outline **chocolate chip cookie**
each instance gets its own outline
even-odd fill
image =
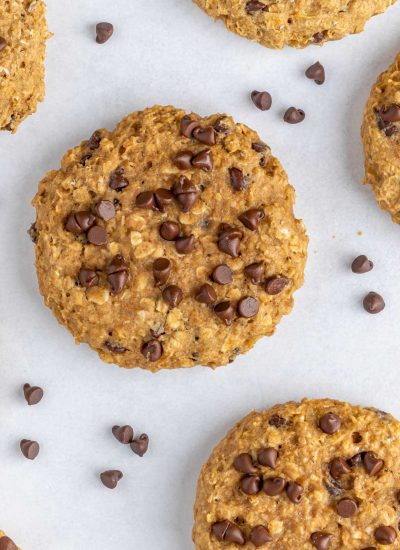
[[[194,542],[197,550],[235,549],[241,547],[248,549],[263,548],[270,550],[376,550],[385,544],[399,549],[400,491],[400,423],[389,414],[372,408],[365,408],[327,399],[277,405],[260,413],[253,412],[239,422],[213,451],[208,461],[203,467],[199,478],[195,508]]]
[[[34,202],[38,217],[30,234],[36,242],[36,262],[40,289],[46,302],[61,323],[71,331],[77,342],[86,342],[106,361],[128,368],[139,367],[154,371],[163,368],[188,367],[199,364],[215,367],[227,363],[250,348],[262,336],[272,334],[282,315],[290,313],[293,303],[293,292],[302,284],[307,245],[304,227],[293,215],[294,192],[280,164],[255,132],[225,115],[203,117],[170,107],[157,106],[131,115],[121,121],[113,132],[99,130],[79,146],[65,154],[59,171],[50,171],[41,183]]]
[[[387,71],[381,74],[373,88],[365,109],[362,131],[365,157],[365,183],[371,184],[375,193],[377,201],[381,208],[388,211],[395,223],[400,223],[400,53],[394,63]]]
[[[12,540],[7,536],[6,536],[4,532],[0,530],[0,550],[20,550]]]
[[[15,132],[19,124],[29,115],[36,111],[37,103],[44,99],[44,71],[45,43],[48,36],[47,25],[45,17],[45,5],[42,0],[3,0],[0,4],[0,130],[7,130]]]
[[[327,41],[339,39],[349,34],[361,32],[366,22],[373,16],[382,12],[397,0],[293,0],[289,2],[285,0],[194,0],[205,12],[215,19],[221,19],[229,30],[271,48],[281,48],[286,45],[302,48],[311,44],[322,44]]]

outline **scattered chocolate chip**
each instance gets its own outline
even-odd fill
[[[119,426],[117,425],[112,427],[112,432],[115,437],[120,443],[125,444],[129,444],[133,441],[134,433],[133,428],[129,425]]]
[[[163,188],[158,188],[154,193],[155,203],[156,201],[156,207],[162,212],[164,212],[165,207],[171,204],[173,200],[173,195],[170,190]]]
[[[112,294],[118,294],[122,291],[125,286],[128,279],[128,267],[124,259],[121,255],[116,255],[113,259],[108,265],[106,269],[108,280],[111,286]]]
[[[240,489],[246,494],[250,495],[254,495],[260,492],[261,488],[260,486],[261,482],[261,478],[258,476],[249,475],[244,477],[243,477],[240,482]]]
[[[351,467],[355,467],[360,466],[363,459],[363,457],[365,453],[357,453],[346,461],[349,466]]]
[[[380,111],[380,115],[383,121],[386,122],[399,122],[400,120],[400,106],[398,105],[393,104],[387,108]]]
[[[253,142],[252,145],[252,149],[257,152],[260,153],[261,153],[267,150],[268,148],[268,147],[265,143],[259,142]]]
[[[238,229],[228,224],[222,223],[219,228],[218,245],[219,250],[235,258],[239,256],[239,251],[240,243],[243,237],[243,233]]]
[[[96,214],[105,221],[109,221],[115,217],[115,207],[113,203],[113,202],[106,200],[101,200],[95,205],[94,209]]]
[[[303,110],[295,108],[296,107],[291,107],[286,110],[286,111],[284,115],[284,121],[290,124],[297,124],[302,122],[305,118],[305,114]]]
[[[336,506],[336,510],[338,514],[339,515],[344,518],[349,518],[354,516],[358,511],[358,506],[357,504],[353,499],[349,498],[343,498],[338,502]]]
[[[192,168],[192,159],[193,155],[191,151],[182,151],[175,156],[173,160],[174,164],[181,170],[187,170]]]
[[[100,474],[100,478],[102,482],[107,488],[111,489],[115,489],[117,486],[119,481],[122,479],[123,475],[121,471],[117,470],[109,470]]]
[[[188,254],[193,251],[193,250],[195,246],[195,239],[193,235],[189,235],[191,236],[186,236],[178,237],[175,241],[175,245],[176,251],[180,254]]]
[[[215,145],[216,141],[215,131],[214,128],[209,126],[210,127],[201,128],[199,127],[195,129],[194,130],[192,135],[194,139],[206,145]]]
[[[182,301],[183,297],[183,293],[180,287],[179,287],[175,285],[169,285],[163,290],[162,295],[166,303],[168,303],[171,308],[173,308],[177,306]]]
[[[264,268],[262,263],[254,263],[245,267],[244,270],[245,275],[248,277],[253,284],[257,284],[261,283],[264,277]]]
[[[198,290],[195,296],[195,298],[198,302],[203,303],[209,305],[211,305],[215,303],[217,299],[217,295],[215,291],[211,285],[207,284],[203,284]]]
[[[92,245],[100,246],[104,245],[108,243],[108,236],[106,231],[103,227],[94,225],[89,230],[87,234],[87,238],[89,243],[94,244]]]
[[[330,475],[336,480],[340,478],[343,475],[347,474],[351,472],[351,469],[349,465],[344,458],[340,457],[335,457],[330,463]]]
[[[262,449],[259,452],[257,456],[258,463],[262,465],[262,466],[269,467],[273,469],[277,468],[276,467],[276,463],[278,456],[278,452],[275,448],[269,447],[268,448]]]
[[[272,99],[271,95],[267,92],[265,91],[261,92],[257,91],[252,91],[251,94],[251,98],[255,106],[259,109],[263,111],[266,111],[270,109],[272,105]]]
[[[143,433],[137,438],[133,440],[130,444],[130,446],[133,452],[140,457],[143,457],[146,452],[147,452],[149,444],[149,438],[147,434]]]
[[[370,261],[365,255],[361,255],[354,259],[352,263],[351,268],[354,273],[361,274],[366,273],[372,270],[374,265],[372,261]]]
[[[146,359],[151,362],[155,362],[159,360],[163,353],[163,349],[162,345],[159,341],[155,340],[150,340],[142,345],[141,352]]]
[[[250,540],[255,547],[260,547],[264,545],[273,540],[268,531],[264,526],[260,525],[259,525],[252,528],[250,534]]]
[[[328,550],[332,536],[331,534],[325,532],[319,531],[312,533],[312,534],[310,538],[311,544],[318,550]]]
[[[234,319],[235,315],[235,311],[230,301],[223,301],[225,302],[221,302],[214,307],[214,311],[217,316],[227,325],[231,325]]]
[[[88,269],[82,268],[79,272],[78,276],[78,280],[80,285],[85,288],[89,288],[97,285],[99,281],[99,278],[96,272],[96,271]]]
[[[268,478],[264,480],[263,487],[263,491],[269,496],[276,496],[282,493],[286,487],[287,481],[280,477],[271,477],[273,478]]]
[[[181,176],[177,182],[173,185],[172,192],[180,205],[182,212],[189,212],[193,206],[197,199],[197,193],[195,185],[187,178],[185,176]]]
[[[392,136],[398,132],[398,129],[394,126],[389,126],[389,127],[385,129],[385,134],[387,137],[391,137]]]
[[[1,536],[0,541],[0,550],[18,550],[18,549],[15,543],[7,536]],[[0,40],[0,52],[1,50],[1,38]]]
[[[397,535],[396,530],[389,526],[379,526],[379,527],[375,529],[374,535],[376,540],[379,544],[385,545],[389,545],[394,543],[397,537]]]
[[[352,435],[352,439],[353,443],[357,444],[361,442],[363,438],[359,432],[354,432]]]
[[[38,232],[36,227],[36,223],[32,223],[30,227],[27,232],[30,238],[33,243],[36,243],[38,239]]]
[[[336,433],[340,429],[341,425],[341,421],[340,417],[336,414],[331,412],[322,416],[319,420],[319,426],[322,431],[327,434],[331,435]]]
[[[363,306],[366,311],[371,314],[376,314],[380,312],[385,308],[385,304],[384,300],[381,295],[375,292],[370,292],[363,298]]]
[[[98,149],[100,145],[101,139],[102,139],[101,134],[99,130],[95,130],[87,142],[86,145],[91,151]]]
[[[39,444],[35,441],[34,441],[23,439],[20,443],[20,448],[22,453],[24,457],[30,460],[34,459],[38,456],[40,448],[39,449]]]
[[[313,42],[318,44],[322,42],[325,36],[324,32],[318,32],[313,35]]]
[[[238,219],[249,229],[253,231],[256,230],[259,223],[265,216],[263,209],[251,208],[238,216]]]
[[[6,40],[2,37],[0,35],[0,52],[6,48],[8,44],[7,44]]]
[[[155,281],[156,286],[160,286],[166,283],[169,277],[172,268],[171,263],[167,258],[159,258],[154,261],[153,266],[153,274]]]
[[[258,313],[259,307],[259,303],[257,299],[253,297],[247,296],[238,301],[237,310],[239,316],[245,318],[249,318],[253,317]]]
[[[204,150],[197,154],[193,157],[191,163],[193,167],[198,168],[204,171],[205,172],[210,172],[213,168],[213,161],[212,154],[210,150]]]
[[[384,466],[384,461],[377,456],[374,452],[370,451],[363,454],[363,460],[364,466],[368,474],[372,476],[380,472]]]
[[[168,220],[168,221],[163,222],[160,226],[159,230],[160,236],[164,239],[168,241],[173,241],[179,236],[180,232],[180,224],[177,222],[172,221]]]
[[[28,405],[32,406],[37,404],[42,400],[44,393],[42,388],[37,386],[31,386],[31,385],[27,383],[23,385],[23,389],[24,395]]]
[[[333,479],[328,481],[326,480],[324,481],[324,485],[330,496],[336,499],[337,498],[341,496],[343,492],[343,488],[340,483],[336,480]]]
[[[226,117],[221,117],[217,119],[217,120],[213,125],[214,128],[216,132],[223,135],[227,135],[230,133],[230,129],[228,125],[223,123]]]
[[[268,421],[268,424],[276,428],[280,428],[286,426],[287,424],[287,420],[284,418],[276,414],[273,414]]]
[[[226,285],[232,283],[233,277],[231,269],[226,264],[222,264],[215,267],[211,275],[212,280],[217,283],[222,285]]]
[[[266,5],[258,0],[251,0],[247,2],[246,7],[246,12],[250,14],[251,14],[264,10],[266,7]]]
[[[128,180],[124,175],[124,170],[123,168],[119,168],[112,173],[109,180],[109,187],[113,190],[119,192],[121,191],[129,185],[129,181]]]
[[[96,219],[92,213],[88,211],[82,211],[80,212],[72,213],[68,218],[65,224],[65,229],[75,235],[78,235],[88,230],[95,223]]]
[[[230,183],[234,191],[238,191],[242,190],[246,188],[246,181],[243,172],[239,169],[235,167],[229,168]]]
[[[293,481],[289,481],[286,486],[286,493],[290,501],[294,503],[294,504],[298,504],[300,501],[302,497],[304,490],[304,488],[299,484]]]
[[[112,24],[107,22],[101,22],[96,25],[96,42],[99,44],[103,44],[109,40],[113,33],[114,28]]]
[[[234,460],[233,464],[235,469],[239,472],[246,474],[256,474],[258,471],[257,467],[255,466],[252,458],[249,453],[240,453]]]
[[[82,166],[86,166],[87,161],[91,159],[93,155],[91,154],[93,153],[86,153],[81,157],[79,162]]]
[[[243,534],[239,527],[234,523],[233,523],[228,520],[225,520],[220,522],[214,523],[212,526],[212,533],[218,541],[223,542],[231,542],[240,545],[245,545],[245,539]]]
[[[138,194],[135,202],[137,207],[139,208],[154,209],[155,207],[155,200],[154,193],[149,191],[145,191]]]
[[[265,283],[265,289],[268,295],[275,295],[279,294],[287,287],[289,283],[289,279],[285,277],[280,277],[276,276],[278,277],[273,277],[268,279]]]
[[[186,115],[181,119],[180,126],[180,133],[184,136],[188,138],[191,138],[194,130],[200,126],[200,125],[199,121],[191,119],[190,116]]]
[[[104,345],[105,345],[106,348],[113,353],[120,354],[125,353],[127,350],[127,348],[126,348],[119,343],[109,340],[107,340]]]
[[[305,72],[306,77],[313,80],[316,84],[321,85],[325,82],[325,70],[321,63],[319,61],[309,67]]]

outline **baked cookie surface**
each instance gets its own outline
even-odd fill
[[[371,184],[375,193],[377,201],[381,208],[388,211],[395,223],[400,223],[400,53],[391,67],[379,77],[373,88],[365,109],[362,131],[365,159],[365,183]]]
[[[377,550],[388,545],[399,549],[400,489],[400,423],[390,415],[379,410],[359,407],[327,399],[277,405],[260,413],[254,411],[238,423],[214,450],[200,473],[195,508],[194,542],[197,550],[214,550],[261,547],[270,550],[345,550]]]
[[[0,130],[7,130],[15,132],[19,124],[29,115],[36,111],[37,103],[43,100],[45,91],[44,76],[45,42],[49,35],[45,15],[45,5],[42,0],[1,0],[0,5]]]
[[[221,19],[229,30],[244,37],[271,48],[281,48],[286,45],[300,48],[313,44],[321,44],[327,41],[339,39],[349,34],[361,32],[366,22],[373,16],[382,12],[397,0],[246,0],[194,0],[205,12],[215,19]]]
[[[48,172],[33,202],[38,213],[33,233],[36,244],[36,265],[41,293],[59,321],[71,331],[77,342],[86,342],[105,360],[127,368],[138,367],[154,370],[203,364],[213,367],[225,364],[250,348],[262,336],[272,334],[282,315],[290,313],[293,303],[293,293],[302,283],[308,241],[302,223],[293,216],[294,193],[280,164],[255,132],[224,114],[202,118],[171,107],[155,107],[130,115],[121,121],[113,132],[98,130],[91,138],[65,155],[60,170]]]
[[[16,545],[4,532],[0,530],[0,550],[20,550]]]

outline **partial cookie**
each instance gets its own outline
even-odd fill
[[[249,39],[271,48],[281,48],[287,45],[300,48],[313,44],[322,44],[327,41],[339,39],[349,34],[361,32],[366,22],[373,16],[382,12],[397,0],[309,0],[274,0],[194,0],[205,12],[215,19],[221,19],[229,30]]]
[[[379,77],[373,88],[365,109],[362,131],[365,157],[365,183],[371,184],[375,193],[377,201],[381,208],[388,211],[395,223],[400,223],[400,53],[391,67]]]
[[[45,42],[49,35],[45,15],[45,5],[42,0],[1,0],[0,5],[0,130],[7,130],[15,132],[19,124],[29,115],[36,111],[37,103],[43,100],[45,91],[44,74]]]
[[[0,550],[20,550],[16,545],[4,532],[0,530]]]
[[[138,367],[155,370],[200,364],[215,367],[227,363],[253,346],[260,337],[272,334],[282,315],[289,313],[293,304],[293,292],[302,284],[307,245],[304,227],[293,215],[294,192],[280,164],[255,132],[224,115],[214,115],[204,118],[170,107],[155,107],[131,115],[121,121],[113,132],[98,130],[91,138],[65,155],[60,170],[49,172],[41,184],[33,203],[37,211],[37,221],[32,233],[36,243],[37,270],[41,293],[59,321],[71,331],[77,342],[86,342],[105,360],[127,368]]]
[[[226,550],[262,548],[266,550],[375,550],[389,544],[399,549],[400,491],[400,423],[389,414],[372,408],[365,408],[327,399],[277,405],[260,413],[252,412],[235,426],[214,450],[200,474],[195,505],[195,522],[193,534],[196,550]]]

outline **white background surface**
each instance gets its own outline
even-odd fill
[[[48,44],[46,100],[13,136],[4,132],[0,137],[0,298],[0,525],[26,550],[190,550],[194,489],[200,466],[226,430],[249,410],[304,396],[328,396],[381,408],[400,416],[399,388],[400,343],[400,229],[376,206],[371,190],[360,185],[363,173],[359,131],[363,107],[376,76],[390,64],[399,48],[400,3],[369,23],[366,32],[317,49],[272,51],[235,36],[207,17],[188,0],[74,0],[67,2],[48,0],[48,21],[55,36]],[[46,170],[58,167],[62,154],[101,126],[112,128],[123,115],[156,103],[173,104],[202,114],[225,112],[256,129],[281,160],[297,190],[297,214],[304,219],[311,239],[305,286],[297,293],[295,310],[280,325],[274,338],[261,340],[253,350],[228,367],[213,371],[203,368],[154,374],[137,370],[125,371],[104,364],[85,346],[76,347],[69,333],[57,324],[38,294],[33,262],[33,247],[25,232],[35,216],[29,202]],[[109,429],[114,424],[131,423],[138,432],[148,431],[151,441],[149,453],[141,460],[113,438]],[[373,317],[362,311],[361,297],[371,289],[382,293],[388,305],[382,314]],[[23,400],[21,387],[26,381],[43,386],[47,394],[40,405],[29,408]],[[99,483],[98,473],[109,468],[119,468],[126,474],[116,491],[109,491]],[[259,112],[248,98],[252,89],[270,90],[275,104],[270,112]],[[93,25],[100,20],[113,21],[116,33],[103,47],[94,42]],[[371,273],[357,276],[351,273],[349,263],[358,253],[368,254],[377,266]],[[321,88],[304,77],[303,70],[318,59],[326,66],[327,82]],[[307,116],[305,123],[293,127],[282,122],[281,114],[291,104],[305,109]],[[19,450],[20,438],[37,439],[42,451],[33,463],[23,458]]]

